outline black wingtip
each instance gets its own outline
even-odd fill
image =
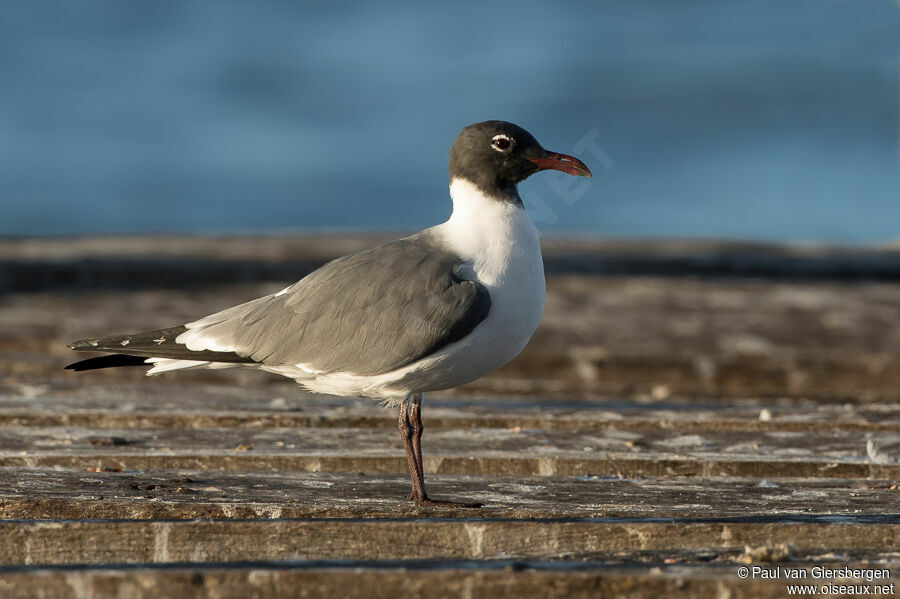
[[[129,355],[125,354],[113,354],[84,360],[67,365],[63,369],[72,370],[78,372],[103,368],[129,366],[137,366],[146,365],[147,357]]]

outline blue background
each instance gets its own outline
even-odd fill
[[[900,174],[898,170],[898,6],[886,0],[564,2],[356,3],[307,6],[298,2],[153,1],[83,0],[76,2],[4,1],[0,36],[0,235],[166,232],[281,231],[296,229],[414,229],[439,222],[448,216],[446,161],[448,146],[462,125],[490,118],[511,120],[530,130],[548,149],[580,155],[596,173],[589,185],[553,172],[535,176],[520,188],[542,231],[617,236],[703,237],[869,243],[900,239]]]

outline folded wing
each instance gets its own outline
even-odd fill
[[[347,372],[359,375],[381,374],[407,365],[467,336],[488,315],[492,300],[484,285],[459,277],[460,259],[435,245],[427,231],[331,262],[281,292],[238,305],[183,326],[144,335],[160,334],[153,339],[135,336],[125,345],[125,337],[104,338],[102,344],[90,346],[91,339],[73,344],[73,349],[115,351],[123,354],[204,361],[297,366],[312,373]]]

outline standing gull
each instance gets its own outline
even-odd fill
[[[464,385],[506,364],[524,348],[540,321],[544,307],[545,285],[538,233],[518,194],[517,184],[539,170],[554,169],[571,175],[592,176],[587,166],[574,157],[545,150],[528,131],[505,121],[486,121],[465,127],[451,146],[449,157],[450,192],[454,208],[448,221],[407,237],[332,261],[285,289],[183,325],[145,333],[79,340],[68,345],[72,350],[115,352],[66,366],[77,371],[118,366],[152,364],[148,376],[179,369],[248,366],[290,377],[309,390],[327,394],[377,398],[399,408],[399,423],[412,485],[409,499],[419,505],[477,505],[431,500],[425,491],[421,444],[422,426],[420,408],[425,392]]]

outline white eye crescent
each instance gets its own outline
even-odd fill
[[[498,151],[502,152],[506,152],[510,150],[513,144],[513,140],[505,134],[498,134],[492,138],[492,148]]]

